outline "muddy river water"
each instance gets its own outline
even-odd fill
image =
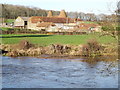
[[[2,56],[2,87],[5,88],[118,88],[118,64],[116,58],[112,58],[108,56],[107,57],[85,58],[80,57],[78,58],[42,58],[20,57],[14,58]]]

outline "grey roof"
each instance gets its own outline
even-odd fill
[[[24,21],[28,21],[29,17],[21,17]]]

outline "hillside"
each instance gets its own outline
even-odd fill
[[[29,17],[32,16],[47,16],[47,14],[48,10],[46,10],[35,7],[22,6],[18,5],[4,4],[0,4],[0,5],[2,8],[1,10],[0,8],[0,12],[2,12],[2,16],[5,18],[10,19],[14,19],[18,17],[19,16]],[[53,15],[55,15],[59,14],[59,11],[53,11]]]

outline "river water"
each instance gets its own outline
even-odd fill
[[[2,87],[5,88],[118,88],[118,64],[116,60],[115,61],[116,58],[107,57],[101,58],[83,58],[50,58],[42,58],[24,57],[20,57],[14,58],[3,56],[2,59]]]

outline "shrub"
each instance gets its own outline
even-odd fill
[[[21,40],[23,41],[20,41],[18,45],[19,45],[20,49],[28,49],[32,47],[34,47],[34,45],[30,43],[30,42],[26,40]]]
[[[91,56],[100,55],[102,48],[102,47],[96,39],[91,39],[89,40],[88,40],[86,45],[83,45],[83,54],[87,56]]]
[[[70,47],[66,45],[56,44],[52,44],[52,49],[53,47],[54,53],[62,54],[67,53],[72,49]]]

